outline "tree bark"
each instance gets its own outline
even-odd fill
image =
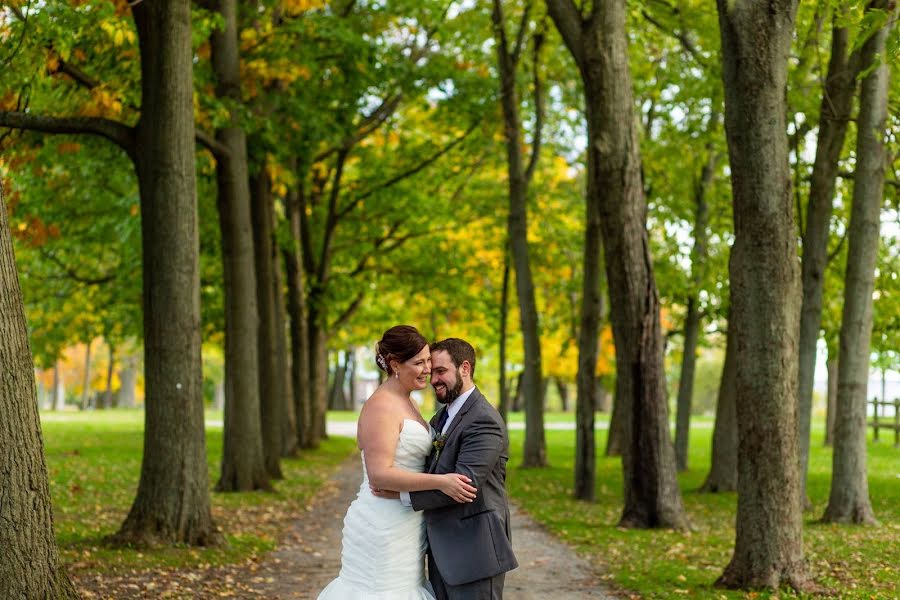
[[[112,400],[113,395],[112,388],[112,381],[114,373],[115,361],[115,348],[109,343],[109,362],[107,370],[106,383],[105,389],[100,404],[100,408],[106,409],[111,408],[113,403]]]
[[[282,267],[282,256],[277,239],[277,235],[273,235],[272,243],[273,281],[273,290],[275,301],[275,329],[276,375],[280,379],[282,392],[280,404],[283,414],[281,432],[281,456],[286,457],[296,456],[299,445],[297,430],[297,422],[294,401],[293,383],[291,375],[291,367],[288,352],[285,285]]]
[[[835,186],[841,152],[851,114],[859,65],[858,52],[849,57],[848,30],[837,25],[842,15],[836,13],[833,18],[834,26],[832,35],[831,52],[820,109],[816,154],[811,178],[805,230],[803,237],[802,274],[803,299],[801,307],[799,349],[799,408],[802,498],[806,499],[806,484],[808,469],[812,405],[817,346],[821,326],[825,271],[828,260],[828,244]]]
[[[141,117],[136,130],[135,161],[140,190],[143,256],[145,379],[145,428],[143,458],[137,496],[125,521],[113,539],[119,543],[140,546],[159,542],[210,545],[224,541],[211,516],[202,393],[199,281],[199,248],[196,199],[190,2],[183,0],[167,2],[147,0],[131,7],[140,43],[142,83]]]
[[[334,410],[346,410],[346,396],[344,392],[344,385],[346,381],[347,369],[346,361],[341,360],[341,352],[337,352],[336,357],[335,366],[332,373],[332,381],[328,400],[329,409]]]
[[[613,399],[605,452],[606,457],[622,456],[624,441],[624,437],[625,403],[620,401],[618,395],[618,390],[616,390]]]
[[[510,408],[510,389],[506,366],[508,331],[507,325],[508,319],[508,305],[510,270],[509,250],[507,246],[504,251],[504,264],[501,293],[500,311],[499,356],[498,374],[500,397],[498,410],[504,422],[508,422],[508,415]]]
[[[569,388],[567,382],[556,376],[555,381],[558,395],[560,399],[561,410],[564,412],[568,412],[569,408]]]
[[[596,458],[595,417],[597,406],[596,372],[599,349],[600,320],[603,311],[601,287],[601,242],[600,205],[588,194],[585,203],[586,218],[584,245],[582,299],[578,338],[578,370],[576,376],[576,434],[574,492],[576,498],[591,502],[595,501]]]
[[[53,386],[52,395],[53,399],[52,403],[53,409],[59,411],[65,409],[65,388],[61,372],[59,368],[59,361],[57,360],[54,364]]]
[[[44,457],[42,436],[35,395],[33,362],[29,344],[23,304],[7,217],[7,207],[0,187],[0,364],[4,370],[0,381],[0,429],[0,488],[3,500],[0,504],[0,598],[80,598],[61,564],[55,538],[47,469]]]
[[[616,402],[623,413],[623,461],[625,504],[620,525],[627,527],[683,527],[686,519],[677,482],[674,450],[669,430],[658,294],[653,274],[646,223],[646,205],[641,177],[641,160],[633,110],[633,94],[625,26],[627,10],[625,0],[593,3],[588,15],[582,16],[573,2],[565,0],[547,0],[548,11],[579,68],[585,89],[588,138],[588,201],[598,204],[611,309],[611,319],[616,351]]]
[[[797,589],[805,589],[810,581],[803,556],[797,428],[797,340],[800,288],[786,131],[786,93],[787,59],[794,28],[797,0],[783,0],[761,3],[750,0],[717,0],[722,47],[726,126],[732,177],[735,238],[730,258],[731,316],[729,335],[735,337],[737,365],[736,394],[739,443],[735,554],[716,584],[727,588],[778,588],[783,582]]]
[[[706,145],[707,158],[694,189],[695,215],[691,268],[691,289],[687,304],[687,312],[684,325],[684,341],[683,354],[676,408],[676,425],[675,448],[677,470],[684,471],[688,470],[688,456],[691,412],[697,348],[700,328],[699,296],[703,286],[705,265],[707,258],[707,237],[708,205],[706,201],[706,193],[713,180],[717,160],[712,141],[708,141]],[[712,136],[717,126],[718,114],[714,112],[710,117],[707,134]]]
[[[327,401],[328,383],[327,335],[323,325],[319,323],[318,311],[312,307],[320,302],[316,300],[311,303],[307,328],[309,336],[309,352],[310,366],[309,366],[311,393],[310,427],[309,432],[311,447],[318,447],[319,443],[326,438]]]
[[[298,445],[302,448],[312,448],[311,431],[311,395],[309,341],[303,263],[301,255],[303,246],[300,239],[301,234],[299,190],[291,189],[284,203],[290,226],[291,236],[290,246],[283,250],[287,276],[288,298],[288,312],[290,323],[291,353],[291,374]]]
[[[848,230],[848,249],[845,291],[840,334],[839,368],[831,489],[823,520],[829,522],[876,523],[868,492],[866,462],[867,458],[866,439],[867,386],[870,363],[870,348],[873,314],[873,292],[880,237],[880,216],[883,193],[885,156],[884,140],[888,97],[889,68],[885,54],[885,43],[896,14],[896,4],[889,0],[873,0],[868,8],[888,10],[889,21],[863,44],[861,54],[863,69],[872,69],[861,83],[853,199]]]
[[[257,303],[259,319],[258,338],[260,416],[262,435],[263,459],[269,476],[275,479],[283,478],[280,462],[282,451],[282,428],[285,415],[284,404],[285,400],[280,374],[276,369],[277,356],[276,339],[275,297],[273,253],[273,201],[269,179],[264,164],[251,179],[250,199],[253,234]]]
[[[86,344],[83,377],[83,385],[80,406],[82,411],[87,410],[90,406],[90,380],[91,358],[91,352],[92,340],[88,340]]]
[[[737,371],[735,336],[729,333],[727,338],[723,371],[718,392],[712,447],[711,467],[706,479],[699,491],[712,493],[737,491],[738,481],[738,432],[736,398],[735,390]]]
[[[829,348],[829,356],[826,363],[827,373],[827,392],[826,415],[826,425],[824,445],[828,447],[833,446],[835,426],[835,418],[837,403],[838,381],[839,364],[838,359],[833,350]]]
[[[129,356],[122,367],[119,372],[120,386],[116,395],[115,406],[123,408],[134,408],[136,404],[135,393],[137,378],[137,370],[134,363],[136,358]]]
[[[255,269],[246,136],[239,124],[237,106],[241,102],[238,41],[237,37],[236,0],[212,0],[210,5],[222,15],[224,28],[211,34],[211,53],[217,96],[233,103],[231,122],[216,133],[216,139],[229,152],[217,157],[218,209],[220,222],[225,296],[225,386],[224,437],[220,479],[215,487],[219,491],[250,491],[258,489],[270,489],[269,475],[264,456],[260,411],[257,283]]]
[[[544,405],[539,325],[527,237],[527,203],[530,174],[523,157],[519,99],[516,89],[516,77],[524,34],[521,28],[514,49],[507,42],[501,0],[494,0],[492,13],[500,75],[501,104],[504,120],[505,145],[507,153],[509,202],[508,229],[509,239],[516,276],[516,287],[524,349],[524,376],[525,434],[522,465],[526,467],[541,467],[547,464],[544,425]],[[527,13],[519,28],[527,27]],[[535,145],[532,162],[540,149]]]

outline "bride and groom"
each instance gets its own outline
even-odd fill
[[[413,326],[395,326],[388,330],[376,347],[376,363],[389,376],[365,403],[358,420],[358,445],[362,454],[363,480],[357,497],[350,506],[344,519],[341,574],[320,593],[319,600],[500,600],[506,572],[518,567],[510,542],[509,510],[505,490],[505,468],[508,456],[508,440],[503,420],[474,385],[475,352],[470,344],[454,337],[430,345]],[[429,376],[438,401],[443,405],[426,424],[409,392],[427,387]],[[427,552],[428,580],[424,577]]]

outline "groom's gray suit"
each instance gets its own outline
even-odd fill
[[[472,503],[458,503],[438,490],[411,492],[410,499],[415,510],[423,510],[429,547],[429,576],[439,600],[498,600],[502,597],[504,574],[518,566],[511,545],[509,509],[505,489],[505,469],[508,458],[508,439],[505,424],[497,411],[476,387],[450,423],[442,449],[435,459],[435,451],[427,458],[426,469],[429,473],[459,473],[467,475],[477,489],[477,497]],[[435,430],[447,406],[443,406],[430,421]]]

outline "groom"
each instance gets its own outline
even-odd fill
[[[461,504],[436,490],[400,494],[401,502],[418,510],[423,510],[429,547],[428,556],[429,577],[438,600],[498,600],[502,598],[505,574],[518,566],[511,547],[509,510],[505,489],[505,469],[508,457],[508,440],[504,423],[499,414],[474,385],[475,351],[469,343],[457,338],[449,338],[430,345],[432,363],[431,382],[438,401],[443,405],[430,421],[435,433],[434,449],[426,462],[426,471],[430,473],[460,473],[469,476],[478,491],[474,502]]]

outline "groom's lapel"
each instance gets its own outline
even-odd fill
[[[478,402],[481,397],[480,391],[476,387],[467,399],[463,405],[454,417],[447,431],[446,439],[450,439],[459,426],[467,412]]]

